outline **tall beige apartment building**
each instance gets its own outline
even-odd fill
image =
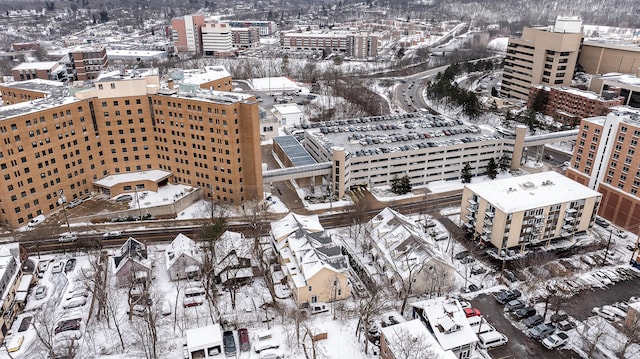
[[[504,68],[501,92],[502,96],[527,101],[531,85],[541,84],[570,86],[582,41],[582,23],[580,17],[558,17],[554,26],[550,28],[534,28],[524,27],[521,38],[510,38],[504,63]]]
[[[91,84],[81,88],[52,86],[46,98],[0,107],[0,172],[5,182],[0,187],[0,209],[3,224],[9,227],[23,226],[33,217],[55,211],[59,206],[58,197],[62,190],[67,200],[82,197],[94,190],[93,182],[111,174],[128,173],[159,169],[173,173],[169,181],[202,188],[218,202],[236,204],[246,200],[262,198],[261,156],[259,138],[258,104],[253,96],[205,89],[192,85],[181,91],[179,83],[172,88],[160,82],[156,69],[108,73],[103,73]]]
[[[570,239],[575,233],[587,230],[592,227],[600,202],[601,194],[554,171],[540,173],[466,185],[463,190],[460,217],[463,225],[479,240],[492,245],[500,251],[510,249],[524,250],[529,246],[547,245],[554,239]]]
[[[636,232],[640,223],[640,197],[638,193],[640,186],[640,156],[636,155],[640,138],[640,110],[625,107],[621,107],[605,116],[582,119],[570,167],[566,172],[566,176],[601,193],[602,197],[602,202],[598,214],[621,227]]]

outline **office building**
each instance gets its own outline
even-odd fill
[[[5,182],[0,188],[2,223],[9,227],[24,226],[32,218],[40,214],[48,214],[59,209],[58,197],[62,191],[68,201],[85,196],[95,189],[93,182],[112,174],[131,173],[156,169],[171,172],[171,182],[204,188],[209,196],[222,203],[236,204],[253,199],[260,200],[263,195],[259,135],[258,105],[253,96],[205,89],[187,84],[182,89],[179,83],[172,87],[160,82],[156,69],[140,69],[131,71],[118,71],[102,74],[94,82],[75,87],[50,86],[47,98],[32,100],[29,106],[18,104],[0,107],[0,137],[4,143],[0,153],[0,170]]]
[[[569,86],[570,87],[582,40],[582,24],[579,17],[558,17],[554,26],[549,28],[534,28],[524,27],[521,38],[510,38],[504,63],[504,68],[501,92],[502,96],[526,101],[529,95],[530,86],[535,84]]]
[[[640,67],[636,75],[628,74],[622,74],[616,73],[597,76],[591,79],[590,84],[590,90],[603,96],[619,96],[623,98],[623,105],[636,108],[640,108],[640,76]]]
[[[638,74],[640,67],[640,48],[636,45],[626,45],[610,44],[598,42],[586,41],[582,44],[578,62],[586,73],[594,75],[601,75],[613,73],[632,74]]]
[[[467,228],[475,239],[496,248],[502,257],[510,248],[523,252],[529,247],[548,245],[554,240],[571,239],[575,233],[588,230],[593,226],[596,213],[600,204],[601,194],[554,171],[545,172],[465,185],[462,196],[460,216],[463,226]]]
[[[15,81],[23,81],[33,79],[38,79],[60,81],[66,80],[66,69],[63,65],[56,61],[49,61],[47,62],[24,62],[12,68],[12,75]]]
[[[635,154],[640,140],[640,110],[623,107],[604,116],[583,119],[580,124],[580,129],[574,150],[570,166],[566,172],[566,176],[602,194],[602,199],[598,214],[609,220],[620,227],[636,232],[640,223],[640,199],[638,192],[640,185],[640,156]]]
[[[254,28],[258,29],[260,36],[270,36],[276,33],[277,29],[277,24],[272,21],[249,21],[233,20],[228,22],[229,26],[235,29],[248,28]]]
[[[202,45],[203,54],[206,56],[225,56],[234,55],[235,49],[233,46],[231,27],[226,23],[221,22],[217,23],[211,23],[207,22],[201,27]]]
[[[232,43],[233,47],[238,48],[252,48],[260,46],[260,36],[259,29],[251,27],[247,28],[233,28],[232,26],[231,31],[232,39]]]

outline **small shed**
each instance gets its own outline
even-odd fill
[[[186,331],[186,343],[189,359],[197,359],[210,358],[223,355],[223,341],[221,328],[219,324],[213,324],[205,327],[191,329]]]

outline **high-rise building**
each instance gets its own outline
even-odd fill
[[[640,185],[640,156],[635,154],[640,140],[640,110],[625,107],[604,116],[583,119],[580,124],[580,128],[573,154],[571,164],[566,172],[566,176],[602,194],[602,200],[598,214],[621,227],[635,232],[640,224],[640,199],[638,192]]]
[[[171,21],[171,34],[176,52],[183,53],[188,53],[192,55],[200,55],[202,52],[201,28],[205,22],[205,17],[201,14],[196,14],[192,15],[186,15],[181,17],[173,18]]]
[[[3,146],[0,150],[0,173],[5,180],[0,189],[2,224],[12,227],[23,226],[32,218],[40,214],[47,214],[59,208],[58,197],[62,191],[68,201],[83,197],[95,189],[94,182],[111,174],[130,173],[156,169],[171,172],[171,182],[204,188],[207,194],[222,203],[237,204],[250,199],[262,199],[262,180],[258,104],[252,95],[209,90],[192,85],[185,85],[183,90],[178,84],[172,88],[160,82],[156,69],[104,73],[85,88],[51,87],[46,98],[32,100],[30,106],[19,104],[0,107],[0,136]]]
[[[524,27],[521,38],[510,38],[507,48],[507,53],[505,58],[501,94],[506,97],[527,100],[529,93],[530,86],[537,84],[569,86],[571,83],[582,40],[582,23],[580,17],[558,17],[554,26],[550,28],[534,28]]]

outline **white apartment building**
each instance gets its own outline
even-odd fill
[[[201,27],[203,54],[206,56],[214,56],[227,55],[231,53],[235,50],[233,46],[231,28],[228,23],[206,23]]]

